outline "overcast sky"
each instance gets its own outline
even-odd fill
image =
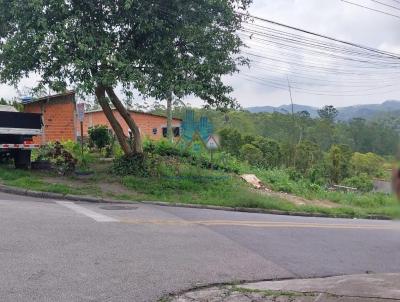
[[[339,0],[255,0],[249,12],[257,16],[266,18],[293,26],[345,40],[388,51],[400,53],[400,19],[387,16],[349,5]],[[256,106],[275,106],[290,103],[289,93],[285,90],[272,88],[254,82],[248,81],[241,76],[234,76],[226,80],[235,88],[233,95],[243,107]],[[389,99],[395,99],[400,100],[400,80],[399,84],[376,94],[370,93],[375,95],[357,96],[334,96],[303,94],[294,89],[293,94],[295,103],[320,107],[324,105],[331,104],[339,107],[356,104],[379,103]],[[17,96],[16,90],[12,87],[0,85],[0,97],[9,98]],[[253,68],[245,71],[259,77],[268,78],[263,70]],[[35,77],[21,81],[20,88],[28,87],[34,87]],[[329,88],[330,92],[335,90],[338,94],[349,89],[333,83]],[[373,2],[369,0],[354,0],[359,3],[374,7]],[[187,101],[195,105],[201,105],[199,100],[188,99]],[[331,82],[337,81],[334,75],[328,75]],[[397,13],[394,9],[387,8],[390,13]],[[388,3],[397,4],[392,0],[384,0]],[[281,78],[286,80],[286,75],[282,72]],[[394,81],[393,76],[386,80]],[[313,88],[318,91],[318,86]]]
[[[376,13],[346,4],[339,0],[255,0],[250,10],[251,14],[322,34],[380,49],[400,53],[400,19],[395,18]],[[234,95],[244,107],[252,106],[277,105],[290,103],[288,91],[277,90],[253,83],[244,81],[239,76],[230,81],[235,89]],[[323,96],[304,94],[294,91],[294,99],[295,103],[311,105],[318,107],[329,104],[337,106],[344,106],[356,104],[380,103],[388,99],[400,99],[400,80],[398,85],[394,88],[395,92],[380,95],[349,97]],[[328,90],[335,90],[339,95],[341,90],[348,90],[348,88],[342,88],[334,85]],[[356,0],[356,1],[373,7],[372,1],[367,0]],[[392,0],[385,0],[388,4]],[[256,73],[261,71],[251,70]]]

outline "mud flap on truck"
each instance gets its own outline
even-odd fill
[[[14,150],[14,158],[15,168],[18,169],[29,169],[31,165],[31,150]]]

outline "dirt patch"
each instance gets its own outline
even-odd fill
[[[242,179],[254,187],[254,191],[270,197],[274,197],[286,200],[298,206],[313,206],[327,208],[336,208],[340,206],[333,202],[326,200],[311,200],[294,195],[286,193],[280,192],[275,192],[268,188],[253,174],[246,174],[241,176]]]
[[[311,200],[290,194],[279,192],[273,192],[269,190],[267,191],[265,190],[260,192],[269,196],[281,198],[286,200],[298,206],[314,206],[328,208],[336,208],[340,206],[338,204],[331,201],[325,200]]]
[[[201,289],[192,291],[172,297],[168,297],[160,300],[160,301],[181,302],[203,302],[210,301],[233,302],[316,302],[321,295],[318,293],[310,293],[306,294],[302,293],[277,291],[252,291],[233,286],[221,286],[219,287],[214,287]],[[345,301],[335,299],[330,301]],[[323,302],[328,300],[319,300]]]

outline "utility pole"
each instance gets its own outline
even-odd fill
[[[291,84],[290,83],[288,75],[287,77],[288,87],[291,103],[291,109],[292,117],[294,120],[294,106],[292,92]]]
[[[173,96],[172,92],[169,92],[167,98],[167,139],[172,142],[174,138],[172,126],[172,116]]]
[[[293,153],[293,167],[297,166],[296,165],[296,151],[295,140],[296,126],[294,112],[294,105],[292,91],[292,89],[288,75],[287,77],[288,89],[290,97],[291,105],[291,111],[293,126],[293,135],[292,139]]]

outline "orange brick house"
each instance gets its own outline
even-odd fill
[[[133,120],[135,121],[139,128],[142,136],[151,139],[155,140],[159,140],[166,136],[167,118],[164,116],[148,113],[141,112],[130,110],[130,114]],[[88,129],[97,125],[106,125],[111,130],[111,126],[102,110],[93,110],[85,113],[84,122],[84,137],[88,136]],[[114,115],[122,127],[126,136],[129,137],[130,135],[130,130],[128,126],[119,113],[114,109]],[[173,119],[172,125],[173,127],[175,136],[179,136],[182,120],[178,119]],[[79,129],[79,122],[77,122],[77,129]]]
[[[81,135],[80,130],[80,124],[77,117],[75,94],[74,90],[63,94],[59,94],[45,97],[33,100],[24,104],[24,112],[39,113],[43,113],[44,132],[42,136],[34,138],[34,142],[44,144],[48,142],[72,140],[76,142]],[[166,136],[166,130],[167,120],[165,116],[129,110],[133,119],[137,124],[141,132],[142,136],[154,140],[158,140]],[[87,137],[89,128],[98,125],[106,125],[111,131],[111,126],[103,112],[99,110],[85,112],[84,121],[83,137]],[[130,137],[130,131],[128,126],[117,111],[113,109],[114,115],[121,125],[126,136]],[[179,136],[182,120],[178,119],[173,119],[173,127],[175,136]]]
[[[76,114],[75,93],[72,91],[62,94],[53,95],[36,99],[24,104],[24,112],[35,113],[42,113],[42,117],[44,127],[43,136],[33,138],[35,143],[44,144],[48,142],[72,140],[77,141],[76,122]]]

